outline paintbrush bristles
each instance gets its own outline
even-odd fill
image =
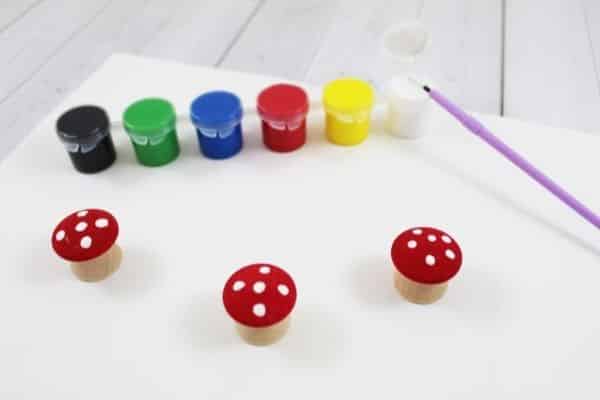
[[[407,79],[411,82],[423,89],[427,92],[429,93],[431,89],[430,90],[429,86],[425,85],[420,82],[415,78],[411,76],[408,76]]]

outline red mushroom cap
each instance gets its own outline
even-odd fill
[[[297,293],[294,281],[287,272],[276,266],[269,264],[253,264],[244,267],[233,273],[226,283],[223,290],[223,303],[228,314],[240,324],[252,327],[266,327],[280,322],[290,314],[295,305]]]
[[[78,262],[86,261],[97,257],[109,250],[115,242],[119,231],[119,227],[117,222],[113,215],[106,211],[99,209],[87,209],[75,212],[66,217],[57,225],[53,232],[51,240],[54,251],[61,257],[69,261]]]
[[[399,272],[408,278],[419,283],[428,284],[439,284],[447,281],[456,275],[462,265],[462,252],[456,241],[448,234],[440,230],[429,227],[416,227],[405,231],[396,238],[391,249],[391,254],[394,265]]]

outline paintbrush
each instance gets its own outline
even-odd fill
[[[426,85],[423,85],[411,78],[412,81],[424,89],[433,100],[458,120],[466,128],[491,146],[524,172],[553,194],[564,203],[597,228],[600,228],[600,217],[531,163],[496,136],[479,121],[464,111],[445,97],[439,92]]]

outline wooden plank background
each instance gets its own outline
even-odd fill
[[[428,47],[417,63],[419,71],[461,104],[473,110],[540,122],[550,125],[600,132],[600,2],[596,0],[359,0],[170,0],[1,0],[0,6],[0,123],[5,132],[0,137],[0,160],[6,155],[56,103],[94,71],[113,52],[125,52],[191,63],[273,75],[320,84],[340,75],[350,74],[365,77],[377,85],[382,75],[378,65],[381,32],[395,23],[419,18],[427,26],[431,39]]]
[[[597,26],[600,22],[600,15],[597,0],[585,1],[545,0],[507,0],[506,15],[506,34],[504,102],[504,115],[544,122],[551,125],[566,126],[585,130],[600,131],[600,95],[594,49],[600,47],[600,38]],[[538,16],[533,21],[531,15]]]

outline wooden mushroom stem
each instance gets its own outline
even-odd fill
[[[413,303],[420,304],[430,304],[440,299],[444,294],[448,286],[448,282],[437,284],[424,284],[409,279],[396,270],[394,270],[394,277],[395,287],[404,298]]]
[[[105,279],[117,270],[120,266],[122,255],[122,249],[115,243],[110,249],[103,254],[93,259],[82,262],[71,262],[71,268],[73,272],[81,281],[90,282],[96,282]]]
[[[270,326],[264,327],[251,327],[237,323],[236,326],[238,332],[244,341],[245,341],[249,344],[257,346],[264,346],[272,344],[276,342],[282,338],[288,330],[290,323],[290,316],[288,316],[279,322]]]

